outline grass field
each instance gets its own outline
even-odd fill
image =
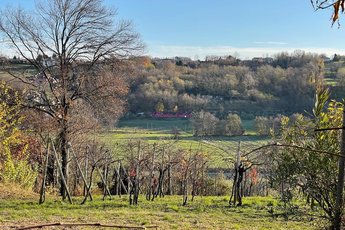
[[[154,130],[158,131],[171,132],[173,129],[177,129],[182,132],[187,133],[192,133],[192,125],[190,119],[178,118],[136,118],[132,119],[124,119],[120,120],[118,124],[118,128],[123,129],[135,129]],[[256,133],[254,127],[254,120],[243,120],[242,125],[245,130],[245,135],[255,135]]]
[[[163,198],[159,198],[154,201],[146,201],[143,196],[139,197],[139,206],[130,206],[128,203],[128,196],[115,197],[111,200],[105,200],[104,202],[100,196],[95,196],[93,202],[88,202],[84,205],[80,205],[81,198],[73,198],[75,204],[70,204],[60,201],[60,198],[49,196],[44,204],[40,205],[37,204],[38,197],[31,196],[28,198],[9,198],[0,200],[0,229],[10,229],[20,226],[27,226],[57,222],[66,223],[99,223],[112,225],[135,226],[157,226],[161,229],[233,229],[258,230],[273,229],[277,230],[282,229],[319,229],[322,222],[316,217],[306,212],[301,205],[295,212],[296,213],[286,216],[283,212],[279,203],[276,199],[269,197],[264,198],[258,197],[245,198],[243,207],[228,207],[228,197],[197,197],[186,206],[182,206],[182,197],[178,196],[167,196]],[[102,229],[88,227],[78,228],[74,227],[73,229]]]
[[[325,78],[324,81],[325,79],[325,84],[328,86],[336,86],[337,84],[337,83],[336,79],[332,78]]]
[[[129,119],[120,121],[117,129],[109,130],[98,135],[98,137],[102,142],[106,143],[108,147],[113,148],[120,155],[122,150],[118,148],[118,146],[129,141],[136,141],[140,140],[150,144],[156,143],[160,143],[164,141],[174,143],[175,148],[181,148],[186,150],[201,151],[208,153],[210,160],[210,167],[216,168],[219,167],[224,168],[229,167],[228,162],[223,159],[233,158],[236,154],[239,141],[241,141],[241,151],[246,152],[265,144],[269,141],[269,137],[254,135],[253,120],[244,121],[243,126],[251,135],[236,136],[232,137],[227,136],[205,137],[197,137],[193,136],[192,128],[189,120],[185,119],[156,119],[145,118],[141,119]],[[172,131],[174,128],[179,130],[179,134],[177,138],[173,138],[175,137]]]
[[[143,195],[139,196],[139,206],[129,206],[128,195],[117,196],[110,200],[103,201],[101,196],[94,195],[94,201],[89,201],[84,205],[80,205],[82,197],[73,197],[74,204],[62,202],[60,197],[49,195],[43,205],[38,205],[38,195],[12,187],[4,186],[0,184],[0,229],[12,229],[16,227],[52,223],[98,223],[110,225],[135,226],[147,227],[152,226],[157,226],[161,229],[192,229],[212,229],[277,230],[284,229],[309,230],[320,229],[321,224],[327,224],[324,220],[320,219],[318,214],[312,213],[305,207],[305,203],[298,202],[298,206],[294,206],[293,213],[287,215],[280,202],[272,197],[244,197],[242,207],[230,207],[228,204],[229,196],[220,196],[196,197],[194,201],[189,201],[187,206],[182,206],[182,197],[177,195],[158,198],[154,201],[147,201]],[[164,121],[154,122],[150,121],[157,129],[143,128],[143,124],[147,123],[147,120],[141,121],[124,121],[118,129],[107,131],[97,136],[110,146],[116,146],[116,143],[124,143],[130,140],[139,140],[151,143],[163,141],[175,141],[178,148],[189,148],[202,150],[209,153],[211,161],[211,167],[229,167],[224,159],[227,155],[234,156],[238,146],[238,141],[241,141],[243,151],[267,142],[267,138],[253,135],[234,137],[216,137],[200,139],[192,136],[190,130],[182,131],[177,140],[172,139],[173,135],[169,131],[170,123]],[[71,229],[110,229],[108,228],[97,228],[85,227],[74,227]],[[188,124],[178,121],[173,121],[172,124],[183,126]],[[51,229],[69,229],[71,228],[54,227]]]
[[[165,119],[159,118],[136,118],[134,119],[123,119],[119,121],[118,127],[121,128],[144,129],[149,130],[159,130],[163,131],[168,132],[176,128],[184,132],[190,132],[192,131],[192,127],[191,123],[189,119],[175,118],[163,118]]]
[[[37,73],[30,65],[24,64],[19,64],[13,65],[13,64],[9,66],[1,66],[0,71],[0,81],[7,81],[12,80],[16,81],[11,75],[10,73],[15,74],[19,76],[25,75],[26,76],[31,76],[36,74]]]

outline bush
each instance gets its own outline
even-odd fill
[[[242,125],[242,122],[240,116],[236,114],[231,114],[230,112],[227,117],[226,130],[226,134],[231,136],[238,135],[242,135],[244,132]]]
[[[231,191],[231,181],[227,179],[226,178],[223,172],[219,172],[214,178],[208,178],[208,180],[206,182],[205,190],[206,194],[204,195],[212,195],[223,196],[228,195]]]
[[[38,169],[29,164],[27,150],[29,145],[25,145],[20,151],[21,158],[13,159],[13,154],[11,151],[11,147],[12,147],[8,141],[2,141],[2,150],[4,151],[4,155],[5,159],[4,162],[0,163],[0,181],[6,184],[11,183],[17,184],[23,187],[28,188],[32,188],[34,184],[38,174]]]
[[[197,136],[211,136],[216,134],[217,123],[219,122],[219,119],[209,112],[206,112],[202,110],[203,111],[197,112],[199,113],[194,113],[192,119],[191,119],[194,131],[194,135]]]
[[[25,188],[33,188],[33,186],[37,177],[38,173],[37,168],[32,168],[32,166],[26,161],[28,160],[21,160],[13,161],[12,159],[8,159],[5,163],[0,173],[1,183],[2,181],[5,185],[6,184],[12,183],[17,184]]]
[[[24,187],[29,187],[33,185],[37,175],[37,170],[32,168],[32,167],[28,162],[28,152],[27,150],[29,146],[24,140],[23,132],[20,128],[22,123],[23,115],[22,117],[20,107],[21,102],[18,93],[9,87],[4,83],[0,83],[0,159],[0,181],[4,183],[13,183],[18,184]]]
[[[255,126],[256,132],[260,135],[269,135],[270,133],[270,123],[268,118],[266,117],[261,116],[257,116],[255,119]]]

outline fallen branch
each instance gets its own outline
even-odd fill
[[[159,229],[159,227],[157,226],[131,226],[113,225],[97,223],[49,223],[47,224],[43,224],[30,226],[22,227],[16,227],[17,230],[22,230],[39,228],[55,226],[71,227],[76,226],[85,226],[104,227],[114,228],[125,229]]]

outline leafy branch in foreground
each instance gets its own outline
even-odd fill
[[[337,21],[339,26],[339,13],[344,13],[345,9],[345,0],[311,0],[311,2],[313,6],[316,10],[323,9],[333,8],[333,13],[331,18],[332,22],[332,26]]]

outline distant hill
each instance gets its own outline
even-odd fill
[[[272,116],[276,114],[284,114],[288,115],[296,112],[303,113],[312,109],[316,85],[322,84],[331,88],[331,97],[338,100],[345,97],[345,91],[342,86],[338,84],[337,71],[345,66],[345,57],[336,55],[331,59],[322,55],[310,54],[299,50],[291,54],[281,52],[273,58],[264,58],[258,57],[251,60],[241,60],[232,56],[209,56],[203,61],[183,57],[163,58],[136,57],[131,59],[135,63],[135,78],[131,79],[130,92],[128,96],[128,112],[132,114],[151,114],[157,112],[172,114],[188,114],[202,110],[210,111],[218,117],[223,119],[229,113],[237,113],[244,119],[252,119],[256,116]],[[30,66],[27,62],[16,58],[9,59],[1,58],[0,80],[8,81],[12,78],[10,72],[14,74],[24,74],[31,78],[36,75],[35,69]],[[160,104],[161,111],[157,111],[157,104]],[[17,80],[12,84],[20,84]]]

